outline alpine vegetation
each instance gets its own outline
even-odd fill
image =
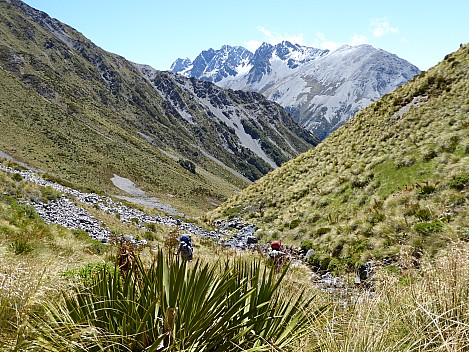
[[[276,350],[292,349],[299,338],[306,334],[309,318],[305,311],[312,302],[312,297],[306,299],[301,292],[287,299],[280,294],[278,289],[286,270],[279,276],[272,270],[262,269],[260,262],[245,263],[241,262],[204,264],[198,262],[191,266],[186,265],[186,261],[173,260],[160,251],[155,261],[148,269],[137,259],[126,269],[104,270],[95,274],[88,286],[77,288],[75,292],[64,295],[64,303],[47,305],[45,311],[33,316],[32,327],[37,338],[31,343],[43,351],[61,351],[78,349],[89,351],[232,351],[246,350],[269,351],[274,345]]]
[[[299,243],[303,240],[310,240],[316,252],[310,259],[313,266],[326,270],[354,269],[371,259],[406,266],[418,265],[421,258],[434,255],[449,244],[459,240],[467,241],[469,149],[468,98],[469,86],[469,45],[464,45],[457,51],[448,55],[436,66],[362,110],[347,123],[315,148],[290,161],[245,189],[208,215],[208,220],[233,217],[243,218],[257,226],[257,234],[267,240],[280,239]]]

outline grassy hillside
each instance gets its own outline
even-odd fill
[[[186,274],[173,258],[172,264],[161,267],[162,254],[155,258],[147,248],[139,255],[148,270],[139,277],[139,285],[119,285],[101,272],[105,268],[112,269],[119,253],[117,249],[92,240],[84,232],[44,223],[27,204],[28,200],[48,200],[58,196],[57,192],[28,182],[15,175],[0,171],[0,316],[0,351],[48,351],[85,349],[92,351],[142,351],[141,344],[160,345],[153,338],[161,337],[162,321],[175,326],[171,334],[176,342],[182,341],[188,350],[199,351],[201,345],[225,343],[224,351],[239,351],[241,341],[245,350],[267,341],[269,346],[261,350],[278,351],[405,351],[468,350],[469,243],[452,247],[431,263],[426,263],[418,270],[390,271],[377,268],[373,282],[373,292],[349,285],[345,291],[322,291],[312,283],[311,272],[302,266],[291,267],[284,275],[267,276],[255,270],[264,266],[257,253],[232,251],[217,246],[211,241],[197,236],[193,237],[198,263],[188,264]],[[143,235],[133,224],[124,225],[95,209],[94,216],[101,219],[116,233]],[[151,308],[166,304],[164,292],[170,292],[170,299],[179,313],[172,322],[169,309],[153,310],[159,315],[145,314]],[[164,246],[172,227],[154,229],[151,245]],[[245,334],[236,334],[236,344],[226,334],[227,324],[234,329],[246,328]],[[232,302],[233,290],[239,287],[243,297]],[[288,331],[287,321],[301,323],[292,331]],[[163,351],[180,351],[182,347],[173,345]],[[288,320],[294,312],[300,312],[299,320]],[[184,273],[191,283],[187,285],[180,283]],[[182,323],[197,331],[178,328]],[[286,332],[279,337],[272,335],[278,330]],[[150,334],[142,340],[142,328]],[[162,289],[161,282],[171,282]],[[304,293],[303,300],[298,297],[299,291]],[[280,317],[283,324],[273,323]],[[72,315],[75,302],[79,305]],[[149,266],[153,262],[158,270]],[[309,308],[301,302],[309,302]]]
[[[170,200],[190,214],[194,209],[184,209],[185,204],[190,203],[203,209],[210,207],[207,198],[217,203],[231,193],[233,188],[246,186],[246,182],[231,174],[215,163],[205,159],[205,169],[210,169],[209,174],[199,167],[199,173],[195,175],[182,167],[177,161],[177,156],[183,160],[184,155],[173,151],[171,146],[177,143],[184,144],[185,135],[182,131],[175,132],[163,109],[163,101],[143,79],[138,80],[136,70],[126,61],[95,47],[85,38],[65,25],[64,31],[75,37],[80,44],[78,52],[68,47],[11,6],[2,1],[2,10],[0,55],[2,68],[0,72],[0,119],[2,126],[0,149],[20,160],[80,187],[115,193],[119,192],[109,180],[115,174],[134,180],[140,187],[161,198],[162,202]],[[135,126],[144,122],[140,116],[147,116],[150,110],[157,125],[168,130],[164,135],[168,143],[163,140],[155,147],[138,134]],[[140,107],[137,92],[142,96],[151,96],[153,100]],[[157,147],[165,146],[176,155],[176,160],[164,154]],[[91,56],[100,63],[95,65],[85,58]],[[102,80],[100,74],[109,74],[108,81]]]
[[[281,239],[286,243],[298,243],[310,240],[316,253],[312,263],[325,269],[352,267],[369,259],[399,261],[404,264],[412,264],[425,254],[433,255],[450,242],[469,239],[469,75],[469,45],[464,45],[437,65],[363,110],[316,148],[301,155],[254,183],[207,216],[208,222],[220,218],[239,217],[256,224],[258,236],[266,240]]]
[[[164,97],[142,74],[134,64],[117,55],[102,50],[74,29],[17,0],[0,2],[0,121],[2,131],[0,150],[19,160],[79,187],[92,189],[112,194],[121,193],[110,181],[114,174],[130,179],[140,188],[188,215],[200,215],[272,169],[266,161],[242,144],[239,136],[194,95],[179,88],[173,78],[159,72],[155,80],[174,94]],[[258,97],[251,96],[241,104],[242,93],[232,92],[226,93],[212,85],[206,89],[206,100],[223,97],[223,101],[216,101],[219,113],[231,110],[242,113],[244,118],[254,121],[271,120],[269,132],[277,131],[277,135],[266,134],[263,148],[268,156],[279,163],[312,147],[313,137],[308,133],[306,141],[301,134],[307,132],[296,125],[290,132],[294,120],[278,106]],[[244,135],[251,138],[242,126],[238,126]],[[264,124],[261,130],[268,131]]]

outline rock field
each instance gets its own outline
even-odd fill
[[[181,232],[188,233],[192,235],[212,238],[224,246],[242,250],[247,248],[248,237],[252,237],[253,227],[240,222],[232,221],[228,223],[218,223],[219,230],[210,231],[198,226],[170,216],[149,215],[143,211],[127,206],[120,202],[105,196],[101,196],[94,193],[83,193],[77,190],[46,180],[36,173],[30,170],[19,170],[0,164],[0,169],[13,174],[20,174],[25,181],[32,182],[45,187],[50,187],[62,193],[58,200],[46,202],[30,202],[37,212],[46,222],[58,224],[70,229],[80,229],[86,231],[91,237],[104,243],[109,243],[112,233],[84,209],[80,204],[93,206],[109,214],[116,215],[122,222],[133,224],[141,229],[150,224],[161,224],[167,226],[178,227]],[[237,228],[237,233],[233,235],[229,228]],[[138,244],[131,236],[130,240]]]

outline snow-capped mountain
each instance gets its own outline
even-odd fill
[[[418,68],[393,54],[369,45],[350,46],[346,45],[332,51],[306,47],[285,41],[277,45],[263,44],[253,53],[241,47],[224,46],[219,50],[210,49],[201,53],[193,62],[189,59],[179,59],[172,65],[171,70],[189,77],[193,77],[213,82],[222,87],[238,90],[246,90],[258,92],[281,105],[294,116],[296,121],[322,139],[339,127],[361,109],[408,81],[420,72]]]
[[[239,46],[233,47],[226,45],[219,50],[210,49],[201,52],[193,62],[188,58],[176,60],[171,67],[171,71],[182,74],[188,77],[193,77],[212,82],[218,82],[230,76],[235,76],[244,72],[244,68],[250,67],[249,64],[253,56],[251,52],[244,48]]]
[[[319,142],[311,133],[297,124],[293,120],[280,105],[268,100],[259,93],[224,89],[210,82],[192,78],[187,78],[171,72],[164,72],[156,70],[149,65],[133,64],[166,102],[166,109],[174,116],[179,116],[185,123],[188,130],[195,130],[194,134],[206,142],[210,140],[216,140],[212,145],[212,149],[205,147],[204,153],[211,152],[210,157],[224,162],[231,167],[230,160],[236,158],[242,166],[240,168],[248,179],[253,180],[265,173],[314,146]],[[243,163],[245,160],[249,164],[256,164],[255,169]]]

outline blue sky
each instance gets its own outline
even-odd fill
[[[104,49],[123,56],[134,62],[148,64],[159,70],[167,70],[175,59],[188,57],[192,60],[203,50],[210,48],[219,49],[222,45],[243,46],[253,51],[263,42],[275,44],[283,40],[289,40],[294,43],[321,48],[333,49],[343,44],[361,44],[366,43],[393,53],[417,66],[422,70],[426,70],[441,61],[445,55],[458,49],[460,43],[469,43],[469,0],[463,0],[413,0],[375,1],[257,0],[218,1],[200,0],[112,0],[25,0],[26,3],[73,27]]]

